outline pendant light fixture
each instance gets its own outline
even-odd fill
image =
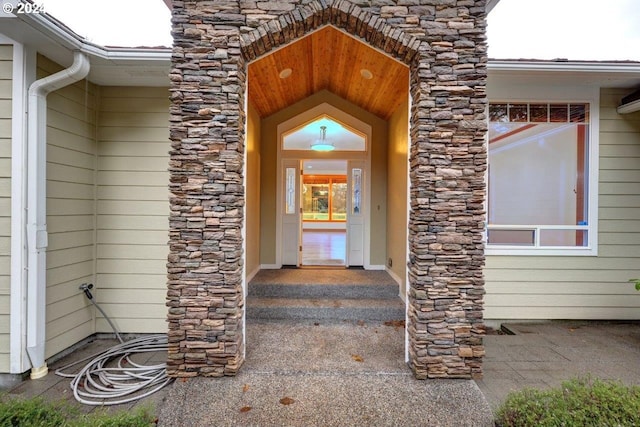
[[[327,141],[326,140],[326,126],[320,126],[320,138],[315,141],[311,146],[311,149],[315,151],[333,151],[335,148],[335,146]]]

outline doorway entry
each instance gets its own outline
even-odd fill
[[[347,200],[348,189],[347,168],[348,162],[344,160],[328,160],[317,159],[302,161],[301,193],[302,227],[301,252],[301,266],[346,266]]]
[[[282,250],[282,266],[327,266],[365,267],[367,210],[365,180],[365,162],[357,160],[309,160],[285,159],[282,165],[282,180],[284,208],[281,212],[281,225],[280,242]],[[328,169],[323,170],[321,175],[308,174],[304,171],[312,169],[314,165],[334,168],[334,174],[327,174]]]
[[[369,154],[367,143],[371,133],[370,126],[327,104],[322,104],[283,123],[278,126],[280,178],[278,189],[278,216],[277,245],[281,266],[320,266],[367,267],[368,255],[368,217],[367,202],[369,198],[368,172]],[[319,144],[325,149],[316,149]]]

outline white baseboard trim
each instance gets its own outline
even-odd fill
[[[365,270],[385,270],[385,265],[367,265],[369,266],[365,266]]]
[[[269,270],[278,269],[279,269],[283,266],[276,264],[261,264],[259,268],[260,269]]]
[[[387,268],[385,268],[385,270],[400,287],[402,283],[402,281],[399,276],[396,275],[391,269]]]
[[[400,290],[401,288],[402,290],[402,279],[398,276],[393,271],[388,268],[384,269],[397,284]],[[399,296],[406,304],[406,295],[405,295],[400,292],[399,291]]]

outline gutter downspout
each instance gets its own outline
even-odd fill
[[[624,97],[621,101],[621,105],[617,107],[617,112],[620,114],[628,114],[640,111],[640,89],[638,89],[629,95]]]
[[[618,108],[617,106],[617,112],[620,114],[628,114],[640,111],[640,99],[619,106]]]
[[[46,168],[47,94],[81,80],[87,76],[90,68],[89,58],[81,51],[75,51],[73,64],[68,68],[31,83],[28,93],[28,108],[27,127],[28,131],[27,154],[27,245],[28,249],[27,262],[28,269],[27,278],[27,352],[32,366],[30,379],[37,379],[46,376],[48,369],[45,360],[46,318],[46,249],[48,245],[48,239],[46,219]]]

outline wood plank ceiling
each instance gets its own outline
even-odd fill
[[[384,119],[388,120],[408,92],[409,82],[409,71],[407,67],[352,37],[333,27],[327,26],[250,64],[248,68],[248,93],[250,101],[261,117],[266,117],[307,97],[321,90],[327,90]],[[289,68],[292,74],[286,78],[279,78],[280,73]],[[367,72],[361,70],[368,70],[371,74],[368,79],[362,75]]]

